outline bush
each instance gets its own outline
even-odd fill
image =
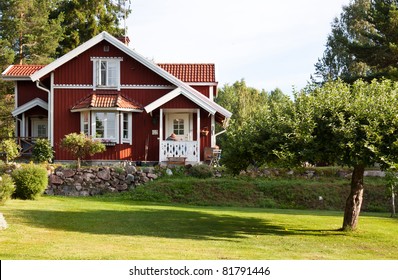
[[[11,161],[19,156],[19,154],[20,146],[12,139],[5,139],[7,140],[3,140],[0,144],[0,152],[2,152],[6,154],[5,159],[6,159],[6,163],[8,163],[8,161]]]
[[[47,139],[38,139],[36,142],[32,152],[32,156],[34,161],[40,163],[47,162],[51,162],[53,158],[54,154],[54,152],[50,143]]]
[[[200,165],[196,165],[191,167],[189,171],[189,174],[194,177],[204,179],[213,177],[213,173],[212,168],[208,165],[202,164]]]
[[[0,179],[0,205],[2,205],[11,197],[15,190],[15,185],[10,175],[4,174],[6,175],[1,176]]]
[[[14,193],[13,197],[23,199],[34,199],[41,195],[45,190],[48,185],[48,178],[47,171],[44,167],[32,164],[27,164],[18,169],[14,170],[12,174],[16,187],[15,193]]]

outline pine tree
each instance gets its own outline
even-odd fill
[[[3,48],[13,49],[15,58],[14,63],[24,64],[25,63],[31,64],[48,63],[55,54],[55,52],[62,35],[62,30],[61,26],[62,20],[62,15],[49,20],[49,16],[51,9],[55,7],[55,0],[34,0],[30,1],[20,0],[12,0],[8,1],[2,1],[0,5],[1,16],[0,25],[0,37],[3,42]]]
[[[115,36],[122,36],[124,33],[124,29],[119,26],[122,18],[130,13],[130,9],[125,9],[121,2],[124,1],[100,0],[61,0],[57,9],[51,14],[51,18],[56,18],[64,14],[64,20],[63,24],[64,30],[64,37],[58,49],[58,57],[68,52],[103,31],[106,31]]]
[[[323,82],[340,78],[350,83],[360,78],[367,80],[371,80],[375,78],[388,78],[398,80],[398,0],[353,0],[349,5],[344,7],[340,17],[334,20],[331,33],[328,37],[326,45],[326,49],[323,56],[315,65],[316,70],[315,75]]]

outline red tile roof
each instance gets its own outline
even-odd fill
[[[159,66],[171,74],[179,79],[184,82],[199,83],[211,83],[216,82],[215,77],[215,64],[179,64],[159,63],[158,66]]]
[[[28,77],[41,69],[47,65],[13,65],[7,69],[3,74],[5,76],[24,77]]]
[[[128,99],[119,93],[97,93],[95,92],[85,98],[73,107],[72,110],[75,110],[89,108],[116,108],[127,109],[142,110],[142,106],[136,102]]]
[[[184,82],[199,83],[211,83],[216,82],[215,77],[215,64],[179,64],[161,63],[157,66],[159,66],[171,74],[179,79]],[[13,65],[3,73],[3,76],[16,77],[28,77],[41,69],[47,65]]]

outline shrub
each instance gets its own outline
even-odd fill
[[[15,190],[15,185],[10,175],[4,174],[6,175],[1,176],[0,179],[0,205],[2,205],[11,197]]]
[[[50,143],[47,139],[38,139],[36,142],[32,152],[33,160],[39,163],[47,162],[51,162],[53,158],[54,154],[54,152]]]
[[[5,139],[7,140],[3,140],[0,144],[0,152],[2,152],[6,154],[5,159],[6,159],[6,163],[8,163],[8,161],[11,161],[19,156],[19,154],[20,146],[12,139]]]
[[[61,143],[61,147],[63,148],[73,155],[77,160],[77,168],[81,168],[81,159],[83,159],[89,155],[91,156],[97,153],[103,152],[107,149],[104,144],[98,141],[96,141],[82,133],[78,134],[76,133],[72,133],[67,135],[62,139]]]
[[[200,165],[196,165],[191,167],[189,171],[189,174],[194,177],[204,179],[213,177],[213,175],[212,168],[208,165],[202,164]]]
[[[13,196],[16,198],[25,199],[34,199],[42,194],[45,190],[48,185],[48,178],[47,171],[44,167],[37,165],[31,164],[27,164],[18,169],[14,170],[12,174],[12,179],[13,177],[15,183],[16,189]]]

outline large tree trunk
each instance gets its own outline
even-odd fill
[[[363,198],[363,185],[364,171],[365,169],[363,165],[356,165],[353,172],[351,182],[351,189],[350,194],[346,201],[343,225],[341,230],[355,230],[357,226],[361,207]]]

